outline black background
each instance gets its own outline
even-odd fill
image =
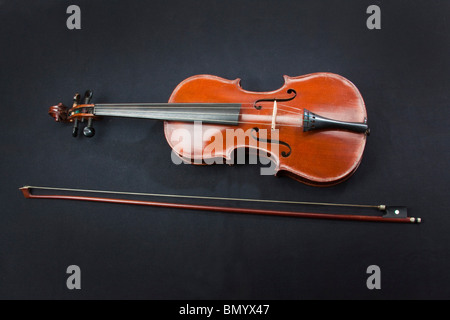
[[[402,299],[450,299],[449,214],[449,59],[450,29],[448,19],[450,1],[205,1],[0,1],[1,83],[1,129],[0,299]],[[116,118],[95,122],[95,138],[71,138],[71,125],[56,124],[47,114],[48,107],[62,102],[69,106],[75,92],[94,91],[94,102],[166,102],[177,83],[195,74],[211,74],[230,79],[241,78],[245,90],[272,91],[283,85],[282,75],[296,76],[320,71],[337,73],[351,80],[359,89],[366,103],[371,132],[360,168],[348,181],[331,188],[313,188],[285,177],[260,176],[258,165],[210,166],[173,165],[161,122]],[[51,200],[25,200],[17,188],[24,184],[93,189],[290,200],[407,205],[410,215],[423,218],[422,225],[386,224],[316,220],[202,212]],[[77,264],[82,270],[82,290],[71,291],[66,288],[66,267]],[[68,30],[66,8],[73,3],[81,7],[81,30]],[[366,26],[368,5],[380,5],[382,30],[369,30]],[[371,264],[381,267],[381,290],[367,290],[367,269]]]

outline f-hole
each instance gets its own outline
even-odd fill
[[[271,144],[279,144],[287,147],[289,150],[288,152],[282,151],[281,153],[282,157],[289,157],[292,151],[292,149],[289,144],[283,141],[278,140],[266,139],[259,138],[258,136],[253,133],[259,133],[259,128],[255,127],[251,129],[251,137],[257,141],[260,142],[265,142]]]
[[[259,106],[258,103],[263,102],[272,102],[276,100],[278,102],[284,102],[293,100],[297,95],[296,91],[293,89],[288,89],[287,92],[287,94],[293,94],[293,96],[289,98],[281,99],[276,98],[264,99],[260,99],[255,101],[254,104],[254,108],[261,111],[262,107],[260,104]]]

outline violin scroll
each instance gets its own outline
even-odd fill
[[[50,107],[48,112],[50,116],[54,118],[56,122],[67,122],[68,120],[68,109],[64,104],[60,103],[58,105],[52,106]]]
[[[78,130],[79,122],[83,122],[87,119],[87,124],[83,131],[84,136],[89,137],[93,137],[95,133],[92,123],[94,118],[93,109],[94,105],[90,104],[93,94],[91,90],[87,90],[84,96],[82,101],[80,93],[76,93],[73,99],[73,105],[70,109],[61,103],[57,105],[50,107],[48,112],[51,117],[55,119],[56,122],[73,122],[73,127],[72,134],[73,138],[78,136]]]

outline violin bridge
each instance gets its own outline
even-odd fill
[[[277,107],[277,102],[278,101],[274,100],[273,110],[272,119],[271,129],[274,130],[275,130],[276,126]]]

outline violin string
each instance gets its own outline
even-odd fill
[[[126,106],[120,107],[106,107],[102,105],[100,106],[95,106],[94,109],[96,108],[103,111],[123,111],[121,110],[134,111],[141,110],[147,112],[158,112],[162,109],[174,109],[177,107],[156,107],[132,106],[124,107]],[[278,110],[295,115],[300,114],[297,111],[301,111],[301,108],[293,107],[281,104],[278,104]],[[186,108],[185,112],[189,112],[194,109],[210,109],[210,107],[204,107],[199,106],[195,107],[191,107],[188,109]],[[255,108],[252,106],[243,106],[239,108],[240,110],[245,109],[249,110]],[[236,107],[224,107],[220,109],[231,109],[236,110]],[[295,109],[296,111],[287,110],[282,107],[286,107]],[[163,111],[166,112],[179,113],[179,111]],[[215,113],[206,113],[209,114],[217,114]],[[154,109],[156,111],[150,111]],[[199,112],[194,112],[197,114]]]
[[[271,126],[271,122],[264,122],[246,121],[240,120],[236,121],[228,120],[217,120],[217,124],[219,124],[228,123],[232,125],[235,124],[250,124],[252,125]],[[301,128],[303,124],[299,123],[298,125],[296,124],[283,124],[277,123],[277,127],[290,127]],[[203,122],[208,125],[214,125],[215,123],[211,121],[211,119],[204,118],[204,119],[197,118],[196,121]],[[172,121],[176,121],[185,122],[186,118],[185,117],[181,117],[177,118],[173,117],[169,120]]]
[[[209,108],[214,105],[221,105],[221,108],[237,108],[239,104],[244,107],[250,108],[254,108],[254,102],[225,102],[221,103],[211,102],[201,102],[179,103],[176,102],[172,103],[167,103],[98,103],[89,106],[112,107],[124,107],[126,108],[130,106],[150,108],[173,108],[178,105],[182,105],[189,106],[193,108]],[[297,109],[301,109],[299,108],[282,103],[277,100],[278,104]],[[273,103],[273,101],[262,101],[256,104],[266,104]],[[83,107],[82,105],[79,105],[78,108]]]
[[[124,104],[118,103],[120,104],[95,104],[93,108],[98,107],[107,109],[109,107],[116,109],[116,108],[131,109],[135,108],[138,109],[165,109],[176,108],[177,103],[168,103],[164,104],[150,103],[122,103]],[[231,104],[228,106],[222,106],[221,109],[237,109],[236,106],[230,106],[234,104],[241,104],[241,108],[240,106],[239,109],[251,109],[255,108],[253,105],[247,106],[249,103],[245,102],[241,103],[237,102],[238,103],[223,103],[226,104]],[[289,108],[296,111],[285,110],[287,109],[280,109],[288,113],[297,114],[297,111],[301,111],[303,109],[301,108],[287,105],[287,104],[280,103],[277,101],[278,106]],[[187,109],[194,109],[211,108],[211,106],[205,106],[209,103],[183,103],[184,105],[193,104]],[[202,104],[206,104],[203,107]]]
[[[161,111],[159,110],[150,109],[128,108],[119,109],[113,108],[102,108],[98,109],[94,108],[95,111],[110,112],[143,112],[151,114],[152,113],[161,113]],[[162,111],[166,114],[192,114],[199,115],[197,114],[216,115],[235,115],[235,113],[228,113],[208,112],[204,112],[194,111],[193,113],[191,108],[188,112],[188,110],[175,111],[169,110],[171,111]],[[280,111],[297,116],[299,115],[299,113],[288,110],[284,110],[286,109],[282,108],[276,108]],[[250,116],[272,116],[270,115],[262,115],[254,114]],[[243,109],[245,108],[241,108],[241,110]]]
[[[120,109],[128,111],[141,110],[145,110],[147,114],[156,113],[159,111],[150,111],[153,109],[166,109],[175,108],[172,106],[157,107],[155,106],[141,106],[129,107],[134,104],[110,104],[114,107],[111,108],[102,104],[103,105],[96,105],[104,112],[110,112],[119,111]],[[228,123],[232,124],[236,123],[241,124],[264,125],[269,125],[269,123],[265,123],[250,121],[237,121],[218,120],[218,122],[223,123]],[[285,124],[279,123],[277,124],[280,128],[281,126],[288,127],[302,127],[302,123],[300,120],[298,124]],[[195,112],[196,115],[200,114],[211,115],[233,115],[235,114],[215,113],[203,113]],[[293,111],[278,107],[278,110],[291,114],[298,115],[298,113]],[[194,103],[195,107],[194,107],[188,109],[194,109],[211,108],[206,106],[199,106]],[[282,104],[277,105],[291,108],[300,110],[302,109]],[[239,109],[253,109],[253,106],[243,106]],[[175,111],[165,111],[165,113],[172,114],[176,114],[180,112]],[[252,116],[270,117],[271,120],[271,115],[254,115]],[[177,120],[186,120],[185,116],[174,119]],[[211,121],[211,119],[196,119],[199,121]],[[226,109],[236,109],[236,107],[233,107],[223,107]],[[115,107],[115,105],[119,105],[119,107]],[[116,114],[119,116],[121,114]],[[172,120],[174,120],[172,116]]]
[[[338,203],[316,202],[295,201],[289,200],[260,199],[250,198],[222,197],[206,196],[184,195],[153,193],[128,192],[118,191],[99,190],[87,189],[61,188],[57,187],[35,186],[24,186],[23,189],[34,189],[58,191],[76,192],[95,193],[110,194],[129,195],[176,198],[184,198],[208,200],[240,201],[247,202],[272,203],[285,204],[310,205],[323,206],[349,207],[372,208],[381,209],[385,205],[372,205],[356,204]]]
[[[236,113],[226,113],[204,112],[192,112],[186,113],[174,111],[164,111],[164,115],[182,115],[185,117],[190,115],[194,116],[203,115],[209,115],[230,116],[236,116]],[[146,114],[159,114],[162,112],[158,111],[149,111],[141,112],[137,110],[126,110],[125,112],[117,110],[114,110],[102,109],[98,111],[100,111],[104,113],[107,112],[109,116],[110,115],[114,114],[116,111],[117,115],[123,114],[121,115],[129,114],[134,115],[141,114],[145,115]],[[249,116],[258,117],[272,117],[272,115],[251,115]],[[94,115],[102,115],[102,113],[101,113],[96,110],[94,110]],[[283,116],[282,114],[278,114],[279,116]]]

